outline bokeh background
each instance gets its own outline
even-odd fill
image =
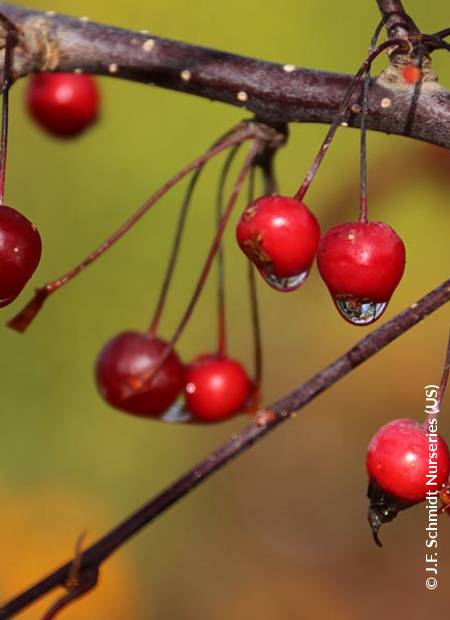
[[[382,531],[383,551],[373,545],[366,521],[365,449],[371,436],[383,423],[397,417],[422,418],[425,385],[439,381],[448,329],[448,313],[444,308],[316,400],[298,416],[177,505],[105,564],[97,591],[64,613],[68,620],[236,619],[323,618],[420,618],[447,613],[450,570],[450,522],[444,517],[440,531],[438,591],[425,591],[424,507],[408,511]],[[215,427],[177,426],[136,419],[108,408],[99,398],[93,380],[93,364],[98,351],[109,338],[125,328],[145,329],[156,301],[183,187],[174,189],[111,253],[52,299],[25,337],[1,329],[0,380],[0,600],[5,600],[71,556],[78,535],[87,529],[90,542],[247,422],[244,417]],[[78,140],[62,142],[49,138],[29,121],[24,109],[24,81],[13,89],[7,201],[37,223],[46,246],[38,274],[15,306],[2,310],[4,321],[20,308],[34,288],[74,265],[182,165],[192,159],[243,115],[242,110],[155,88],[105,78],[100,80],[103,97],[102,122]],[[53,0],[53,5],[28,0],[28,6],[65,12],[186,41],[285,63],[349,72],[359,66],[378,17],[376,2],[254,1],[159,0],[122,3],[103,0]],[[407,272],[385,315],[384,321],[446,278],[450,259],[448,201],[450,161],[445,151],[402,138],[369,135],[370,213],[394,226],[407,244]],[[265,358],[264,400],[268,402],[305,380],[370,330],[347,325],[337,314],[315,269],[304,288],[291,295],[277,294],[260,282]],[[324,227],[357,216],[358,132],[341,129],[308,196]],[[199,186],[178,273],[160,333],[169,336],[190,294],[213,231],[213,209],[218,167],[213,165]],[[248,365],[252,359],[244,258],[235,247],[232,225],[226,241],[231,352]],[[280,155],[276,166],[283,192],[294,192],[325,133],[325,126],[292,126],[290,143]],[[184,360],[215,347],[215,300],[212,280],[179,347]],[[450,25],[447,0],[409,0],[405,6],[427,33]],[[443,53],[433,61],[443,83],[450,87],[450,58]],[[38,619],[54,595],[18,616],[24,620]],[[443,411],[440,430],[450,440],[450,411]]]

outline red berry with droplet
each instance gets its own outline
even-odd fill
[[[39,263],[42,251],[41,238],[35,226],[24,216],[13,208],[1,206],[0,211],[0,307],[4,307],[13,301],[19,294],[33,274]]]
[[[319,270],[335,302],[338,309],[345,318],[356,325],[367,325],[380,317],[402,276],[405,268],[405,248],[401,239],[392,228],[381,222],[353,222],[335,226],[324,235],[320,243],[317,258]]]
[[[96,366],[96,377],[98,387],[104,399],[112,406],[123,411],[141,416],[156,417],[163,414],[176,400],[184,386],[184,367],[175,351],[171,351],[159,370],[151,378],[151,374],[167,349],[167,342],[150,335],[132,331],[128,331],[120,334],[108,342],[99,355]]]
[[[53,135],[61,137],[71,137],[79,134],[89,127],[98,117],[100,99],[97,85],[92,76],[66,73],[41,73],[31,76],[27,91],[27,103],[29,112],[36,122]]]
[[[277,290],[288,291],[296,289],[305,281],[316,253],[320,238],[320,227],[315,217],[305,204],[293,198],[276,195],[259,197],[245,209],[239,220],[236,232],[238,244],[246,255],[256,266],[266,281]]]
[[[425,499],[427,491],[437,491],[447,481],[450,471],[450,457],[447,445],[443,438],[439,435],[428,437],[426,428],[415,421],[410,419],[398,419],[387,424],[378,431],[369,443],[366,462],[368,475],[383,491],[399,501],[409,503],[416,503]],[[436,466],[435,470],[429,462],[429,455],[434,455],[431,459]]]
[[[200,356],[187,367],[185,381],[185,394],[186,408],[192,413],[193,419],[209,422],[224,420],[238,413],[244,409],[251,395],[252,389],[252,383],[246,371],[240,363],[224,355],[205,354]]]

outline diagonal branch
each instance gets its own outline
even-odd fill
[[[0,11],[22,29],[22,45],[16,50],[14,72],[16,77],[43,70],[78,71],[121,78],[158,86],[245,108],[267,123],[306,122],[331,123],[351,80],[351,76],[272,63],[126,30],[58,14],[35,11],[0,2]],[[406,136],[405,123],[411,103],[412,88],[401,83],[378,79],[371,82],[367,125],[368,129]],[[450,148],[450,93],[433,81],[423,83],[417,106],[414,125],[407,134],[412,137]],[[383,11],[401,7],[401,3],[393,0],[377,0]],[[360,126],[360,113],[356,111],[346,120],[350,126]],[[354,92],[354,102],[359,100],[360,92]]]
[[[94,573],[108,557],[138,532],[175,503],[206,480],[209,476],[222,468],[230,461],[248,449],[256,442],[289,418],[291,414],[301,409],[324,391],[408,330],[450,300],[450,278],[410,307],[362,339],[352,348],[301,386],[275,402],[269,410],[257,414],[253,422],[186,473],[171,485],[86,550],[79,558],[79,575]],[[70,573],[73,562],[69,562],[0,608],[0,620],[7,620],[56,587],[64,585]]]

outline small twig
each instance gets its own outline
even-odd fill
[[[82,532],[76,541],[75,548],[75,553],[73,562],[68,576],[64,585],[69,589],[76,587],[79,583],[80,579],[80,572],[81,560],[83,544],[87,534],[87,532]]]
[[[58,614],[70,604],[93,589],[97,584],[99,572],[97,568],[80,572],[82,552],[82,547],[87,533],[83,532],[77,539],[75,547],[75,555],[67,578],[64,584],[67,592],[56,601],[45,614],[42,620],[53,620]]]
[[[198,464],[86,550],[82,555],[80,571],[97,569],[105,560],[138,532],[162,513],[220,469],[282,423],[291,417],[292,413],[298,411],[357,367],[450,300],[450,279],[449,279],[404,311],[362,339],[353,347],[301,386],[283,397],[268,408],[270,415],[256,416],[253,422]],[[64,584],[72,565],[70,561],[0,608],[0,620],[7,620],[58,586]]]
[[[59,598],[43,616],[42,620],[53,620],[62,611],[72,603],[76,601],[81,597],[90,592],[97,585],[98,579],[98,570],[86,570],[80,577],[79,583],[75,586],[68,590],[68,592]]]

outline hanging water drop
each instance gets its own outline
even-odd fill
[[[171,423],[187,423],[192,421],[192,414],[186,409],[184,401],[179,401],[172,405],[159,419],[164,422]]]
[[[339,312],[346,320],[355,325],[359,325],[363,326],[368,325],[380,318],[387,306],[387,302],[378,302],[366,299],[361,299],[351,296],[347,296],[345,297],[339,297],[334,299],[335,304]]]
[[[296,275],[288,277],[282,277],[276,276],[270,269],[261,269],[260,272],[265,281],[273,288],[278,291],[285,292],[290,292],[300,287],[306,280],[309,274],[309,270],[308,270]]]

